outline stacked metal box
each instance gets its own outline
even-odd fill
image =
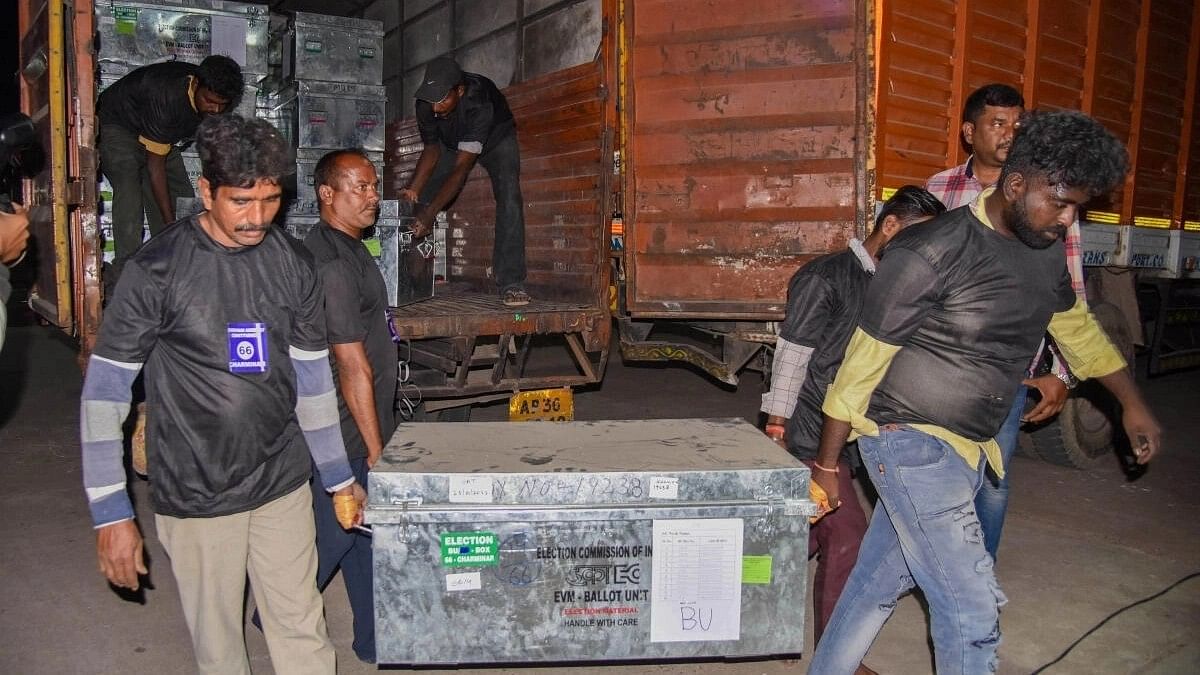
[[[265,100],[261,95],[259,84],[268,73],[268,9],[267,5],[221,0],[190,0],[114,1],[107,0],[95,2],[97,61],[99,65],[99,92],[138,67],[171,60],[199,63],[212,54],[227,54],[242,66],[246,82],[242,100],[235,111],[245,116],[266,116]],[[100,216],[102,232],[105,238],[105,260],[112,259],[111,186],[101,177],[100,189],[103,205]],[[190,177],[199,176],[199,159],[193,150],[184,150],[184,161]]]
[[[275,85],[267,96],[269,116],[295,149],[296,167],[293,198],[283,218],[283,226],[294,236],[302,240],[320,218],[313,173],[320,158],[332,150],[355,148],[363,150],[375,166],[378,176],[382,178],[386,103],[386,92],[383,84],[382,22],[297,12],[285,23],[274,21],[270,33],[270,53],[279,55],[280,69],[269,80]],[[433,245],[412,240],[408,205],[393,201],[382,201],[373,235],[363,242],[383,272],[390,305],[404,304],[433,295]]]
[[[380,21],[328,16],[296,11],[282,32],[270,35],[282,59],[280,88],[270,95],[270,108],[297,151],[296,199],[300,202],[316,199],[312,181],[312,171],[320,157],[330,150],[356,148],[366,151],[382,177],[386,104],[386,92],[382,85],[383,65],[383,27]]]

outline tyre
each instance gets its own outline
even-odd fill
[[[1061,413],[1055,418],[1044,424],[1025,427],[1019,441],[1019,448],[1025,454],[1059,465],[1086,469],[1101,459],[1111,456],[1114,447],[1114,436],[1119,430],[1119,408],[1109,393],[1096,382],[1084,382],[1072,392]],[[1134,357],[1132,341],[1122,315],[1114,305],[1101,303],[1092,308],[1092,312],[1114,345],[1132,366]]]

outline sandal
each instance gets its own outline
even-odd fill
[[[508,307],[515,307],[527,305],[530,301],[530,296],[524,289],[518,286],[514,286],[506,289],[501,293],[502,303]]]

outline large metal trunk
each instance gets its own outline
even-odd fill
[[[381,663],[431,664],[754,656],[803,652],[804,615],[807,602],[808,516],[816,510],[808,498],[809,470],[742,420],[656,420],[529,424],[503,423],[401,425],[370,475],[367,519],[374,529],[377,656]]]
[[[140,66],[170,60],[198,63],[213,53],[227,54],[243,65],[244,72],[259,76],[246,78],[256,80],[268,72],[268,9],[266,5],[215,0],[156,0],[152,2],[96,2],[97,38],[97,58],[102,73],[120,76]]]
[[[317,81],[298,81],[279,95],[275,105],[295,115],[296,142],[297,148],[318,148],[331,149],[358,148],[373,152],[384,151],[386,95],[383,86]]]
[[[381,84],[383,76],[382,24],[378,21],[330,16],[296,11],[292,24],[293,31],[292,52],[284,56],[285,76],[301,80],[317,80],[374,85]]]

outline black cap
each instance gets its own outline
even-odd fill
[[[453,58],[446,56],[441,56],[429,62],[421,84],[416,91],[414,98],[432,103],[437,103],[446,97],[450,90],[461,82],[463,77],[463,71]]]

